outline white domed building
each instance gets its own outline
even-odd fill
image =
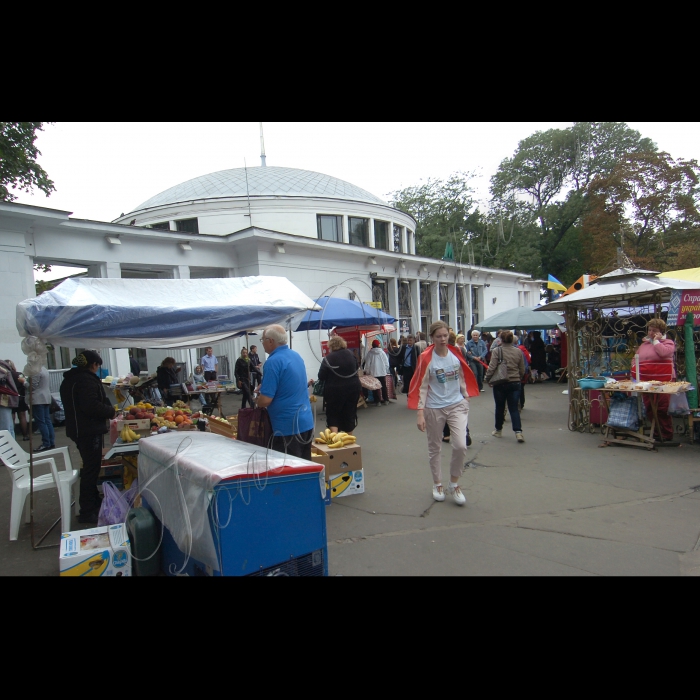
[[[232,169],[199,176],[161,192],[110,223],[73,219],[68,212],[12,203],[0,203],[0,245],[5,252],[2,264],[8,282],[2,292],[6,302],[0,310],[2,356],[24,364],[15,324],[16,303],[34,295],[33,263],[86,267],[91,277],[158,278],[212,278],[212,294],[216,294],[216,278],[258,275],[284,276],[312,298],[328,294],[377,303],[411,332],[425,329],[439,317],[460,331],[497,312],[538,302],[540,282],[523,274],[422,257],[415,255],[415,220],[364,189],[328,175],[304,170],[264,166]],[[310,377],[315,377],[320,359],[320,339],[327,337],[326,331],[294,334],[292,347],[303,355]],[[213,351],[227,360],[229,374],[245,340],[236,339],[219,344]],[[110,351],[106,364],[114,375],[129,372],[126,351]],[[166,351],[137,351],[142,368],[153,373]],[[68,366],[74,349],[55,348],[50,362],[56,370]],[[169,351],[176,359],[190,363],[199,353],[184,351]]]

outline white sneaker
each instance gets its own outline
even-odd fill
[[[497,437],[502,437],[502,431],[500,430],[495,430],[493,431],[492,432],[492,436]]]
[[[522,432],[516,432],[516,438],[518,442],[524,442],[525,440]]]
[[[461,490],[460,485],[453,485],[450,483],[447,487],[447,491],[453,498],[455,502],[459,505],[463,505],[466,503],[466,499]]]
[[[433,497],[435,501],[441,502],[445,500],[445,495],[444,490],[442,485],[433,485]]]

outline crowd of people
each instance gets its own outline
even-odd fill
[[[525,386],[534,374],[544,381],[556,378],[558,347],[544,344],[538,330],[522,337],[510,330],[500,330],[495,336],[472,329],[469,341],[439,320],[430,326],[428,338],[421,332],[390,342],[385,350],[377,338],[360,361],[340,335],[333,335],[318,371],[318,381],[323,383],[322,393],[327,427],[333,432],[353,433],[357,425],[357,409],[363,389],[360,379],[361,371],[377,380],[378,388],[372,391],[375,405],[388,405],[387,376],[408,396],[407,407],[416,411],[416,427],[426,434],[433,499],[443,502],[448,494],[458,505],[467,502],[458,483],[471,439],[468,431],[470,401],[491,387],[494,401],[494,437],[501,439],[507,415],[517,442],[525,442],[520,413],[525,405]],[[310,460],[314,423],[307,388],[316,381],[308,378],[302,357],[287,345],[287,333],[281,325],[267,327],[260,338],[267,358],[263,368],[256,346],[243,349],[235,364],[235,380],[242,394],[242,407],[267,408],[273,432],[269,448]],[[100,506],[96,485],[108,420],[116,414],[98,377],[102,361],[97,352],[85,350],[73,360],[73,368],[65,373],[60,392],[66,416],[66,433],[76,444],[83,460],[79,522],[94,522]],[[665,322],[652,318],[639,348],[641,379],[655,378],[670,381],[675,378],[673,359],[675,344],[666,335]],[[14,414],[18,417],[24,440],[30,439],[26,418],[28,381],[9,360],[0,361],[0,381],[11,390],[0,394],[0,426],[14,434]],[[50,411],[51,397],[46,367],[31,379],[32,414],[43,439],[36,453],[55,448]],[[165,400],[169,400],[180,379],[174,357],[165,357],[157,371],[158,386]],[[219,362],[209,347],[192,374],[197,383],[215,378]],[[673,428],[665,404],[660,399],[657,408],[663,439],[673,438]],[[441,469],[442,442],[451,442],[450,479],[443,485]]]

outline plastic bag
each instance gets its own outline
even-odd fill
[[[637,396],[629,396],[629,397],[616,393],[611,396],[610,409],[607,425],[611,427],[633,430],[637,430],[639,426]]]
[[[668,409],[668,413],[672,415],[679,415],[684,416],[690,414],[690,411],[688,401],[685,392],[671,393]]]
[[[121,493],[112,482],[104,481],[103,488],[104,497],[100,509],[98,517],[98,527],[123,523],[126,521],[126,515],[131,508],[138,491],[138,483],[135,479],[131,488]]]

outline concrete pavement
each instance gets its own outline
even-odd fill
[[[449,496],[441,504],[432,499],[426,437],[415,428],[415,412],[407,410],[405,394],[389,405],[358,410],[358,442],[362,445],[366,493],[333,500],[326,510],[330,576],[565,575],[700,575],[700,443],[653,451],[621,446],[600,447],[600,434],[571,433],[567,428],[568,402],[560,383],[529,385],[522,415],[525,444],[517,443],[508,421],[500,439],[493,437],[493,400],[490,390],[471,400],[470,425],[473,442],[461,482],[468,504],[458,507]],[[58,575],[58,548],[32,550],[28,525],[22,524],[18,542],[8,540],[10,479],[0,478],[0,510],[4,534],[0,541],[0,575]],[[36,530],[41,533],[59,516],[58,500],[53,490],[36,494]],[[56,445],[69,445],[76,466],[81,463],[75,447],[59,427]],[[241,397],[232,394],[224,398],[226,414],[237,411]],[[448,479],[450,446],[443,445],[443,481]],[[58,542],[58,526],[45,542]],[[324,416],[319,413],[317,427],[323,429]]]

